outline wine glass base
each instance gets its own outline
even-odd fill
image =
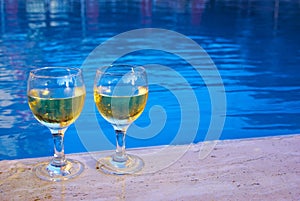
[[[144,162],[140,157],[133,155],[129,155],[128,153],[127,158],[127,160],[123,162],[118,162],[113,160],[113,156],[109,156],[99,159],[97,164],[96,168],[107,174],[122,175],[129,174],[133,174],[141,170],[144,166]]]
[[[51,162],[43,162],[36,165],[34,169],[36,176],[43,180],[50,181],[61,181],[68,180],[75,177],[79,175],[83,172],[84,168],[84,165],[80,162],[76,160],[67,159],[66,164],[65,166],[59,167],[54,166],[49,163]]]

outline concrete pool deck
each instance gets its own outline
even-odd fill
[[[213,142],[195,144],[191,145],[154,147],[129,150],[145,159],[145,168],[137,175],[116,176],[106,175],[95,169],[96,158],[107,154],[107,152],[72,154],[66,156],[81,161],[85,164],[85,170],[78,178],[58,183],[41,181],[33,175],[32,168],[37,162],[46,160],[49,158],[42,158],[0,161],[0,200],[29,200],[33,201],[44,200],[140,200],[257,200],[300,200],[300,135],[289,135],[263,138],[218,141],[215,147],[209,147]],[[203,144],[212,149],[205,157],[201,156]]]

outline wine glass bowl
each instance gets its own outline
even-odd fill
[[[64,134],[67,129],[79,116],[83,108],[86,94],[85,87],[81,70],[77,68],[57,67],[46,67],[40,68],[31,71],[29,75],[27,87],[28,104],[35,118],[42,124],[50,129],[54,142],[54,155],[51,161],[39,163],[34,169],[35,174],[41,179],[51,181],[60,181],[69,179],[79,175],[83,171],[84,165],[78,161],[65,158],[64,149]]]
[[[97,168],[108,174],[131,174],[141,170],[144,165],[143,160],[137,156],[133,155],[127,154],[125,150],[125,140],[126,132],[131,123],[137,119],[142,113],[146,104],[148,96],[148,85],[146,72],[144,68],[136,66],[119,64],[115,64],[107,67],[102,67],[97,70],[94,85],[94,100],[98,110],[102,117],[113,126],[116,134],[116,151],[113,155],[102,158],[98,161]]]

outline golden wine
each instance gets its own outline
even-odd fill
[[[103,117],[105,119],[109,122],[115,125],[128,125],[139,117],[143,111],[145,107],[147,101],[148,95],[148,88],[140,87],[138,95],[128,96],[111,96],[99,93],[97,89],[94,90],[94,100],[98,109],[98,110]]]
[[[41,90],[33,89],[29,91],[28,96],[28,100],[30,108],[37,120],[48,127],[53,128],[63,128],[68,126],[74,122],[79,116],[83,108],[86,92],[81,88],[76,88],[74,96],[65,98],[51,98],[46,90]]]

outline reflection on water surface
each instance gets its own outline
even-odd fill
[[[36,121],[28,108],[26,93],[26,81],[29,71],[34,68],[44,66],[71,66],[80,67],[90,52],[107,39],[123,32],[139,28],[162,28],[176,31],[187,36],[197,42],[212,58],[222,77],[226,92],[227,104],[226,122],[221,139],[254,137],[296,133],[300,132],[300,70],[299,66],[300,60],[300,1],[289,1],[249,0],[245,1],[231,0],[224,1],[212,0],[182,0],[178,1],[142,0],[111,1],[89,0],[1,0],[0,64],[0,160],[18,158],[52,155],[52,140],[48,130]],[[151,50],[145,50],[124,56],[123,61],[145,65],[154,63],[167,66],[175,70],[186,79],[196,94],[200,110],[200,126],[194,142],[204,140],[210,122],[211,108],[208,91],[202,79],[188,63],[172,54]],[[180,111],[177,100],[171,92],[160,86],[151,86],[146,111],[136,123],[142,127],[150,124],[148,114],[151,107],[158,105],[165,109],[165,114],[152,110],[163,121],[166,116],[165,127],[158,131],[157,135],[146,140],[135,138],[136,134],[128,138],[128,146],[132,147],[170,144],[180,125]],[[76,133],[75,127],[71,126],[66,135],[65,146],[67,153],[85,151]],[[109,125],[101,123],[103,131],[107,131],[108,139],[114,144],[114,138]],[[94,74],[85,74],[86,82],[93,82]],[[178,43],[178,47],[189,51],[188,47]],[[185,90],[179,83],[169,83],[178,86],[179,90]],[[94,104],[90,99],[86,104]]]

